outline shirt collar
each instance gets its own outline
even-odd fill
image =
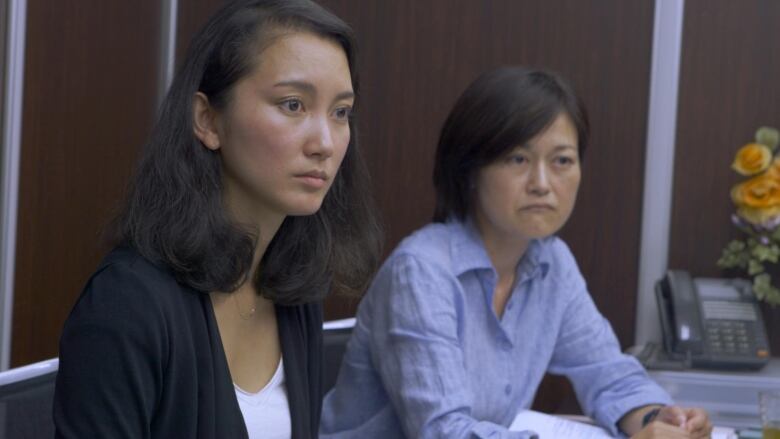
[[[453,230],[450,250],[456,277],[468,271],[485,269],[492,270],[494,269],[480,236],[471,219],[460,221],[451,219],[448,224]],[[518,280],[540,276],[545,279],[550,265],[548,254],[544,249],[552,238],[546,238],[539,240],[532,240],[524,256],[518,265],[517,272]]]
[[[483,244],[481,237],[470,219],[465,221],[460,221],[452,219],[447,223],[453,229],[451,244],[451,256],[455,273],[458,276],[468,271],[483,269],[493,269],[492,263]]]
[[[548,254],[545,250],[552,238],[547,237],[539,240],[532,240],[524,256],[518,265],[516,275],[518,280],[522,282],[524,280],[539,277],[542,279],[546,278],[550,265]]]

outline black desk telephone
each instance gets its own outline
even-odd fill
[[[663,334],[664,349],[666,357],[663,361],[681,362],[683,367],[715,369],[761,369],[770,359],[768,343],[760,310],[753,295],[750,283],[741,279],[724,279],[692,278],[687,272],[671,270],[656,284],[655,291]]]

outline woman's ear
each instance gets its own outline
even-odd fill
[[[193,103],[193,126],[194,134],[201,142],[204,146],[213,151],[219,150],[220,146],[219,132],[217,126],[217,117],[216,110],[210,104],[207,96],[201,92],[197,92],[194,96]]]

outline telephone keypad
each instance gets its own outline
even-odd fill
[[[755,347],[750,341],[748,337],[748,324],[753,322],[725,320],[709,320],[707,323],[707,332],[709,348],[713,354],[740,355],[749,354],[755,351]]]

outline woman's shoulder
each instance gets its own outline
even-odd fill
[[[178,283],[170,271],[149,261],[131,247],[121,246],[111,251],[98,266],[87,282],[71,313],[69,320],[76,318],[102,320],[137,318],[151,319],[155,315],[162,315],[173,309],[181,308],[182,301],[191,301],[196,298],[194,291],[183,285]]]
[[[153,263],[143,256],[134,248],[130,246],[122,245],[116,247],[105,256],[98,266],[98,267],[92,278],[99,275],[106,270],[115,271],[129,275],[133,274],[146,277],[155,278],[174,278],[169,270],[158,264]]]
[[[559,237],[555,236],[551,236],[538,241],[538,260],[542,263],[547,264],[546,277],[552,281],[561,284],[569,285],[572,283],[579,283],[584,282],[575,256],[565,241]]]
[[[90,280],[89,284],[114,284],[121,290],[128,290],[136,294],[150,294],[155,297],[148,297],[153,300],[160,300],[167,297],[166,292],[185,290],[190,290],[186,286],[178,282],[172,272],[161,264],[154,263],[146,258],[133,248],[126,246],[116,248],[109,253],[100,264]]]
[[[557,236],[553,235],[539,241],[540,251],[540,257],[547,260],[552,264],[558,266],[567,266],[572,264],[576,264],[576,259],[569,246],[564,240]]]
[[[395,250],[391,254],[390,259],[404,259],[411,258],[424,263],[433,263],[437,265],[446,265],[452,260],[452,245],[453,239],[457,234],[457,228],[448,223],[431,223],[415,231],[402,240]]]
[[[403,240],[393,251],[385,261],[375,277],[369,290],[369,296],[375,296],[398,299],[422,289],[421,285],[437,285],[436,291],[445,295],[449,295],[457,283],[458,269],[457,257],[453,257],[453,229],[446,224],[433,223],[426,226],[414,232]],[[428,291],[429,296],[437,293]],[[387,294],[390,290],[394,294]]]

